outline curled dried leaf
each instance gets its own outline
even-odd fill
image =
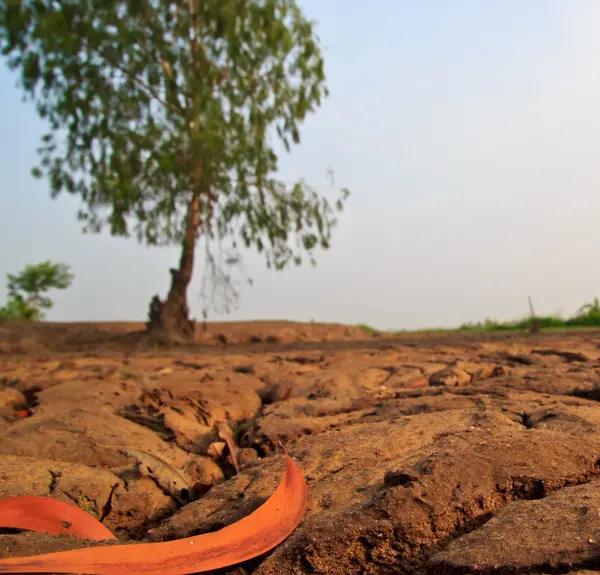
[[[68,534],[94,540],[116,540],[114,534],[100,522],[79,507],[53,498],[40,496],[16,496],[0,500],[0,527],[9,528],[14,528],[45,532],[53,535]]]
[[[94,547],[27,557],[0,559],[0,573],[83,573],[93,575],[107,575],[117,573],[124,575],[184,575],[228,567],[263,554],[287,538],[302,520],[307,507],[308,489],[302,474],[290,457],[285,453],[285,473],[274,494],[258,509],[243,519],[218,531],[197,536],[168,542]]]

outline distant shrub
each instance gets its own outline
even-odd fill
[[[600,327],[600,299],[595,297],[592,301],[581,306],[576,314],[569,318],[565,319],[559,316],[543,316],[527,317],[517,321],[499,322],[497,320],[488,318],[481,322],[472,323],[472,322],[462,324],[457,331],[484,331],[488,332],[501,331],[530,331],[535,323],[541,329],[577,328],[592,327]]]
[[[44,294],[51,289],[67,289],[71,284],[74,277],[71,273],[68,265],[61,263],[53,263],[48,260],[35,265],[28,265],[17,275],[7,274],[8,299],[5,305],[0,308],[0,320],[15,320],[34,321],[43,319],[45,315],[43,311],[49,309],[53,306],[53,301]]]

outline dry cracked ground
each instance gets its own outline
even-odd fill
[[[275,445],[284,442],[309,483],[309,507],[304,521],[288,539],[268,555],[220,573],[264,575],[442,573],[600,573],[600,332],[530,335],[373,337],[356,328],[294,324],[223,324],[209,332],[197,347],[169,352],[144,348],[121,326],[111,330],[91,327],[0,328],[0,497],[33,494],[50,496],[76,504],[103,521],[122,540],[161,541],[214,531],[252,512],[273,492],[283,472],[283,460]],[[87,543],[70,537],[4,530],[0,536],[0,556],[6,557],[73,548]],[[180,471],[190,489],[174,488],[172,470]],[[148,452],[162,459],[148,461]]]

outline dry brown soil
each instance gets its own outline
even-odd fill
[[[210,324],[206,332],[199,328],[197,345],[171,351],[149,348],[138,324],[86,324],[0,325],[0,497],[31,494],[51,496],[76,504],[100,519],[123,541],[174,539],[216,530],[250,513],[272,493],[281,476],[284,462],[275,445],[282,440],[308,479],[309,505],[305,521],[285,542],[266,556],[220,573],[265,575],[443,573],[600,573],[600,332],[524,335],[406,335],[392,339],[345,326],[264,322]],[[86,543],[71,537],[2,530],[0,536],[0,558],[72,548]],[[157,455],[189,478],[192,492],[174,491],[158,473],[116,447]],[[235,441],[240,473],[235,471],[231,454],[218,423],[227,423]]]

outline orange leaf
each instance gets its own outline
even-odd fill
[[[91,575],[119,574],[154,575],[182,575],[207,571],[230,566],[255,557],[270,550],[287,538],[302,520],[307,506],[308,488],[301,472],[289,456],[285,452],[285,473],[274,494],[260,507],[251,514],[235,523],[215,532],[168,542],[94,547],[27,557],[0,559],[0,573],[83,573]]]
[[[0,499],[0,527],[15,528],[46,532],[54,535],[64,533],[80,537],[96,540],[116,539],[112,532],[96,519],[78,507],[53,498],[38,496],[19,496]]]

